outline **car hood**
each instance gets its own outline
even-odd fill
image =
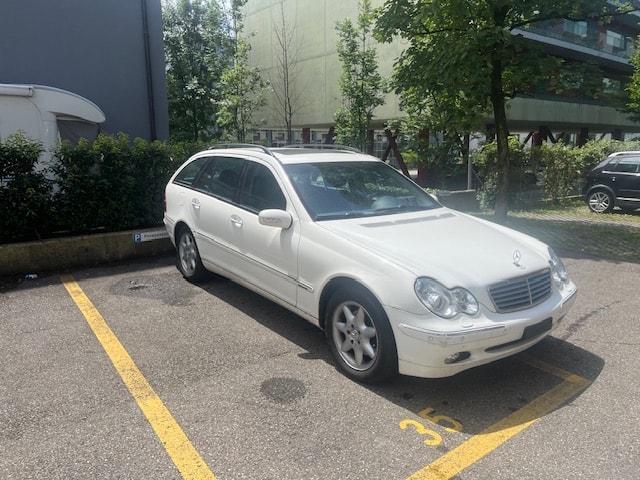
[[[436,279],[448,287],[463,286],[467,288],[484,287],[489,284],[534,272],[549,266],[549,254],[545,245],[531,237],[507,228],[445,208],[432,211],[344,220],[321,222],[323,227],[335,234],[382,259],[393,262],[418,276],[427,276]]]

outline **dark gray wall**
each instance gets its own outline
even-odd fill
[[[161,0],[0,0],[0,83],[40,84],[64,89],[78,94],[97,104],[107,116],[102,130],[106,133],[123,132],[134,138],[167,140],[169,136],[164,55],[163,47]]]

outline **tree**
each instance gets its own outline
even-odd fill
[[[374,13],[369,0],[361,0],[358,7],[358,16],[356,26],[349,18],[337,23],[336,27],[339,37],[337,44],[338,55],[342,65],[342,72],[339,80],[339,84],[342,96],[342,103],[335,115],[337,140],[341,143],[359,148],[367,152],[367,135],[375,108],[383,104],[386,91],[385,81],[378,72],[377,55],[376,49],[371,45],[373,41],[372,33],[375,20]]]
[[[234,33],[234,46],[233,63],[226,68],[222,75],[220,85],[222,93],[222,97],[218,103],[218,111],[217,124],[222,131],[222,137],[229,139],[234,139],[239,142],[245,142],[248,134],[256,125],[253,117],[256,111],[266,104],[266,91],[269,85],[261,79],[259,67],[249,67],[249,54],[251,47],[249,41],[241,36],[243,25],[240,10],[247,0],[232,0],[231,5],[232,9],[231,13]]]
[[[165,2],[163,6],[164,36],[169,113],[170,138],[181,141],[207,141],[216,136],[216,108],[220,93],[220,80],[224,69],[232,63],[233,55],[230,23],[220,3],[215,0],[177,0]]]
[[[293,116],[301,109],[302,91],[296,89],[296,80],[298,72],[298,48],[296,44],[296,32],[295,27],[290,29],[285,18],[284,1],[280,5],[280,18],[278,23],[274,22],[274,30],[277,67],[276,73],[272,76],[271,83],[276,104],[286,130],[286,143],[292,143]]]
[[[256,123],[253,117],[256,111],[266,104],[266,98],[265,93],[269,86],[261,79],[259,67],[249,68],[248,55],[250,48],[250,44],[245,38],[238,38],[234,65],[225,70],[221,78],[222,98],[219,103],[218,117],[217,122],[222,131],[222,137],[229,139],[234,139],[239,142],[245,142],[249,132],[255,129]]]
[[[515,30],[530,24],[552,19],[584,20],[591,18],[602,18],[619,12],[619,3],[605,0],[522,0],[517,2],[506,0],[386,0],[379,12],[375,31],[381,41],[391,41],[396,35],[409,41],[409,45],[395,65],[395,91],[401,95],[409,95],[417,91],[427,91],[430,98],[443,100],[447,106],[454,106],[454,112],[467,111],[474,115],[487,112],[493,117],[498,157],[498,186],[495,215],[499,219],[504,219],[508,211],[509,150],[506,111],[507,100],[557,70],[559,60],[539,50]]]
[[[629,117],[636,122],[640,122],[640,43],[640,35],[635,42],[635,46],[636,48],[633,54],[629,59],[634,68],[634,71],[631,77],[630,82],[625,91],[626,95],[626,105],[623,111],[629,114]]]

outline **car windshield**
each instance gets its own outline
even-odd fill
[[[286,165],[285,169],[301,200],[312,217],[316,220],[321,220],[382,215],[403,212],[427,210],[442,207],[431,196],[396,170],[382,162],[324,162]]]

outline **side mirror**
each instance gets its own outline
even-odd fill
[[[259,223],[262,225],[287,229],[292,225],[293,221],[291,214],[283,210],[275,209],[266,209],[259,212]]]

